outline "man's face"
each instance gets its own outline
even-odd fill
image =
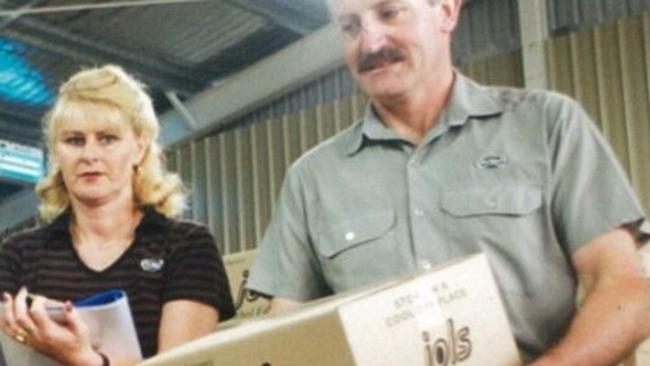
[[[373,99],[396,98],[422,87],[428,87],[431,80],[436,80],[436,75],[451,70],[451,61],[449,55],[451,32],[455,25],[457,14],[453,12],[455,6],[431,5],[437,1],[421,0],[331,0],[330,4],[333,15],[339,25],[343,35],[347,62],[353,76],[359,83],[364,91]],[[444,0],[440,3],[448,2],[454,4],[459,2],[452,0]]]

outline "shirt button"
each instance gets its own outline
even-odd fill
[[[424,212],[420,209],[415,209],[414,211],[414,215],[417,217],[421,217],[424,216]]]
[[[431,269],[432,267],[432,263],[427,260],[421,260],[420,259],[419,264],[420,269],[426,271]]]
[[[356,235],[353,231],[350,231],[345,234],[345,238],[347,241],[351,241],[355,239]]]

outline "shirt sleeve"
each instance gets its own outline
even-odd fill
[[[302,302],[328,295],[332,293],[326,283],[320,270],[320,264],[313,248],[307,217],[307,204],[304,192],[309,188],[300,175],[300,166],[294,164],[288,171],[275,208],[272,219],[266,231],[255,258],[247,284],[247,288],[260,294],[272,297],[280,297]]]
[[[222,260],[212,235],[202,225],[192,224],[192,227],[182,240],[184,241],[171,255],[165,264],[166,270],[162,302],[166,302],[179,299],[192,300],[212,305],[218,310],[220,322],[229,319],[235,315],[235,311],[229,285]]]
[[[555,123],[551,125],[548,136],[551,167],[552,209],[554,224],[561,243],[565,245],[567,250],[571,253],[601,234],[626,224],[640,224],[644,217],[644,213],[625,172],[617,160],[611,148],[582,107],[576,102],[566,97],[557,97],[549,106]]]

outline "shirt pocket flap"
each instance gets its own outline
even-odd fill
[[[483,185],[450,190],[442,194],[441,205],[443,210],[452,215],[458,217],[489,214],[514,215],[521,215],[530,213],[540,207],[542,200],[542,193],[540,188],[532,185],[524,184],[504,184],[500,185]]]
[[[360,214],[351,215],[347,218],[338,222],[334,222],[323,230],[319,237],[317,250],[323,256],[331,259],[340,253],[348,249],[362,244],[380,237],[389,231],[392,227],[395,221],[395,214],[393,210],[389,209],[386,209]]]

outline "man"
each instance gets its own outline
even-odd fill
[[[288,171],[277,208],[259,251],[248,287],[271,298],[274,311],[290,308],[302,302],[376,282],[480,251],[487,253],[503,295],[516,338],[524,359],[536,366],[553,365],[614,365],[650,334],[650,296],[636,251],[644,214],[613,154],[582,109],[571,99],[549,92],[482,87],[453,71],[450,42],[460,11],[462,0],[330,0],[330,8],[343,34],[347,60],[351,73],[372,100],[362,121],[303,155]],[[578,277],[588,287],[588,295],[577,313],[574,304]]]

